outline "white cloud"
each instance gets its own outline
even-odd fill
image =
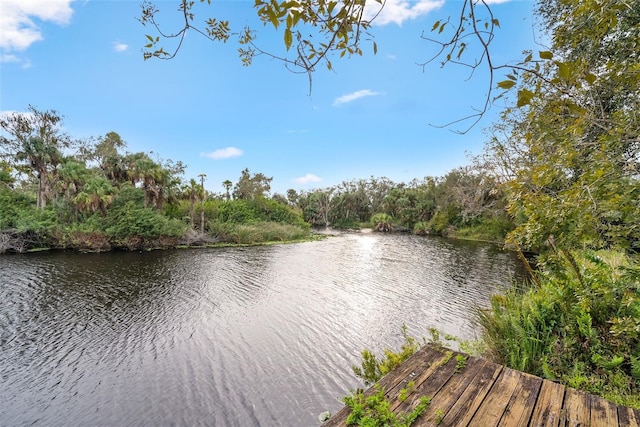
[[[380,95],[382,93],[372,91],[368,89],[364,89],[366,90],[361,90],[348,94],[339,97],[334,100],[334,105],[336,106],[342,104],[348,103],[364,97]]]
[[[380,12],[381,4],[371,1],[366,3],[365,16],[369,20],[373,19],[373,25],[385,25],[393,23],[400,25],[406,20],[413,19],[426,15],[433,10],[440,8],[444,5],[444,0],[419,0],[415,1],[399,0],[387,0],[383,8]]]
[[[486,3],[490,5],[493,4],[499,4],[506,3],[512,0],[485,0]]]
[[[129,46],[127,44],[116,42],[113,43],[113,48],[115,52],[123,52],[127,50]]]
[[[73,11],[70,5],[73,0],[2,0],[2,12],[0,15],[0,48],[8,50],[15,50],[19,51],[27,49],[33,43],[43,39],[42,33],[35,20],[44,21],[49,21],[61,25],[65,25],[70,21]]]
[[[21,60],[16,55],[8,54],[0,54],[0,63],[11,63],[20,62]]]
[[[309,173],[304,176],[293,179],[293,182],[300,184],[302,184],[322,182],[322,178],[310,173]]]
[[[228,148],[219,149],[209,153],[200,153],[200,157],[207,157],[216,160],[238,157],[242,155],[243,151],[235,147],[226,147]]]

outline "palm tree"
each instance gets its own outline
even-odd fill
[[[60,166],[58,169],[58,185],[59,189],[68,200],[74,197],[80,190],[83,184],[87,181],[90,171],[86,168],[85,164],[71,158],[67,158]]]
[[[225,189],[226,193],[226,200],[229,201],[230,199],[230,190],[233,184],[230,180],[226,179],[228,180],[223,181],[223,183],[222,184]]]
[[[88,181],[81,192],[79,192],[73,200],[76,206],[77,212],[97,212],[98,210],[104,215],[106,214],[106,210],[112,202],[115,194],[115,189],[107,179],[100,177],[95,177]]]

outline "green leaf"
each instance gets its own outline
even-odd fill
[[[285,45],[287,50],[289,50],[292,44],[292,33],[290,29],[288,27],[284,32],[284,39]]]
[[[562,62],[557,62],[558,70],[558,74],[561,79],[568,80],[571,76],[571,70],[570,66],[566,63]]]
[[[519,108],[530,104],[531,101],[534,96],[533,92],[527,89],[522,89],[518,91],[518,95],[517,106]]]
[[[328,14],[331,15],[333,10],[337,4],[338,3],[334,1],[330,1],[328,7]]]
[[[377,45],[374,41],[373,43],[373,47],[374,55],[377,54]]]
[[[553,53],[550,51],[541,51],[540,50],[539,55],[541,59],[549,60],[553,58]]]
[[[499,28],[500,28],[500,24],[498,19],[492,19],[492,24]]]
[[[431,31],[435,31],[440,25],[440,20],[439,20],[435,22],[431,30]]]
[[[279,25],[279,22],[276,14],[271,10],[269,10],[269,19],[273,26],[277,29]]]
[[[146,37],[149,41],[153,42],[154,40],[152,36],[148,35],[146,35]]]
[[[497,86],[500,88],[507,90],[515,86],[516,83],[512,80],[503,80],[505,81],[498,82]]]
[[[585,79],[589,84],[593,84],[597,79],[597,78],[594,74],[590,73],[589,72],[586,76],[585,74]]]

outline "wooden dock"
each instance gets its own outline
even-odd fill
[[[607,400],[546,380],[499,365],[477,357],[466,357],[466,363],[459,363],[456,357],[459,353],[425,346],[379,382],[384,389],[393,411],[397,413],[410,412],[417,404],[421,396],[431,397],[431,402],[427,409],[412,426],[476,426],[481,427],[504,426],[610,427],[621,426],[640,427],[640,410],[619,406]],[[321,426],[323,427],[345,426],[350,409],[345,406]],[[409,390],[404,392],[403,400],[399,398],[402,389]],[[372,388],[364,393],[371,394],[376,391]]]

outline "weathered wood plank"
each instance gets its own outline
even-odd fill
[[[525,373],[518,373],[518,384],[514,390],[503,415],[499,422],[500,425],[520,427],[527,427],[531,418],[534,407],[543,381],[541,378]]]
[[[438,425],[438,419],[449,413],[452,406],[460,399],[462,394],[476,377],[486,366],[489,362],[484,359],[473,357],[469,357],[465,368],[461,372],[456,372],[439,392],[434,395],[428,408],[422,416],[416,420],[414,427],[434,426]]]
[[[538,396],[530,422],[530,427],[558,427],[560,422],[565,390],[565,386],[549,381],[543,381],[540,392]]]
[[[455,372],[456,366],[455,358],[452,351],[451,356],[445,355],[445,357],[437,362],[432,364],[424,374],[415,379],[413,389],[405,401],[396,400],[391,406],[392,410],[398,412],[404,412],[412,410],[418,403],[419,397],[424,396],[431,397],[437,393],[447,382]]]
[[[618,419],[617,408],[615,404],[597,396],[590,396],[591,402],[590,401],[591,407],[590,414],[591,422],[590,427],[618,427]]]
[[[589,425],[590,421],[590,400],[589,395],[581,391],[569,388],[567,388],[565,392],[565,396],[563,423],[561,421],[561,426],[570,427],[584,427]]]
[[[631,408],[625,407],[618,407],[618,421],[620,427],[640,427],[640,410],[635,410]]]
[[[508,368],[503,368],[501,373],[488,393],[471,420],[471,424],[479,426],[497,426],[518,384],[518,372]]]
[[[440,426],[466,426],[469,422],[484,399],[491,387],[502,371],[503,367],[497,364],[489,362],[484,368],[468,386],[460,396],[458,401],[452,406],[448,413],[444,415]]]
[[[455,366],[451,367],[450,361],[452,357],[443,353],[443,357],[434,362],[422,373],[411,378],[410,381],[405,381],[397,387],[393,389],[389,397],[396,398],[391,405],[392,411],[404,411],[410,408],[410,402],[414,402],[420,396],[430,396],[438,390],[445,383],[455,370]],[[397,397],[402,389],[408,387],[409,382],[413,382],[412,390],[404,401],[397,400]]]
[[[456,352],[447,353],[429,346],[425,346],[379,382],[379,386],[384,388],[386,397],[391,401],[391,409],[398,413],[404,413],[412,410],[423,396],[431,397],[431,404],[420,418],[416,420],[414,427],[434,426],[543,427],[640,427],[640,410],[617,406],[612,402],[527,374],[519,372],[479,358],[469,357],[465,368],[456,372]],[[345,426],[351,409],[344,407],[322,426],[325,427]],[[371,387],[364,395],[372,395],[378,390]]]

